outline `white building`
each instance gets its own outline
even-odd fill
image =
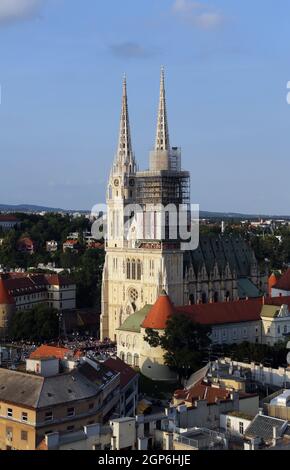
[[[58,249],[58,242],[54,240],[50,240],[52,241],[47,241],[46,244],[46,251],[49,252],[56,252]]]
[[[76,285],[69,278],[56,274],[46,274],[18,273],[14,272],[0,274],[0,335],[7,327],[11,317],[15,311],[29,310],[36,305],[43,304],[61,311],[68,310],[72,310],[76,308]]]
[[[232,435],[232,436],[243,437],[247,429],[253,420],[254,416],[248,415],[240,411],[230,411],[220,415],[220,428],[224,431]]]
[[[19,220],[14,216],[10,215],[0,214],[0,230],[4,231],[8,231],[11,230],[19,225]]]
[[[280,306],[268,305],[264,305],[261,312],[262,330],[262,343],[272,346],[280,341],[285,341],[286,337],[290,335],[290,315],[289,308],[287,304],[283,304]]]

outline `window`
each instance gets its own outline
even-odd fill
[[[239,433],[243,435],[244,433],[244,423],[243,422],[239,422]]]
[[[130,301],[135,303],[137,301],[138,297],[138,293],[136,289],[133,288],[129,290],[129,295]]]
[[[6,438],[10,440],[14,439],[13,438],[13,429],[10,427],[6,427]]]
[[[287,325],[285,325],[284,328],[284,333],[287,333]]]
[[[23,441],[27,441],[28,439],[28,435],[27,431],[23,431],[22,429],[21,434],[21,440]]]
[[[67,416],[70,417],[74,416],[75,415],[75,411],[74,407],[69,407],[71,408],[67,408]]]
[[[7,410],[7,417],[11,417],[12,419],[13,415],[13,409],[9,408]]]
[[[93,409],[94,407],[94,403],[90,403],[89,406],[89,410]]]
[[[132,365],[132,356],[129,352],[127,355],[127,363],[128,365]]]
[[[28,420],[28,413],[26,412],[22,412],[22,418],[21,416],[22,421],[27,422]]]
[[[45,413],[45,422],[52,421],[53,419],[53,415],[52,411],[49,411]]]
[[[230,418],[227,418],[226,425],[227,430],[230,430],[231,428],[231,422]]]
[[[137,280],[141,280],[142,269],[141,266],[141,262],[139,259],[137,262]]]
[[[67,429],[68,432],[72,432],[74,430],[74,426],[72,425],[70,426],[68,426]]]
[[[133,258],[132,263],[132,279],[136,279],[136,262]]]
[[[127,279],[131,279],[131,264],[129,259],[127,259]]]

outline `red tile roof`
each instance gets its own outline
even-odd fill
[[[121,359],[117,358],[108,358],[104,363],[105,366],[115,371],[120,373],[120,384],[122,388],[126,386],[137,374],[131,367],[124,363]]]
[[[175,309],[173,304],[168,296],[164,290],[163,292],[151,309],[143,322],[142,326],[143,328],[160,329],[164,329],[166,325],[169,318],[175,313]]]
[[[237,323],[251,321],[256,321],[260,319],[260,314],[263,303],[263,299],[252,299],[248,300],[243,300],[228,302],[223,302],[203,304],[190,305],[177,308],[177,312],[188,314],[194,322],[202,324],[211,325],[231,323]]]
[[[5,283],[4,279],[3,279],[0,274],[0,305],[11,305],[15,303],[15,300],[14,300],[12,295],[9,292],[9,291],[5,285]]]
[[[34,241],[31,238],[27,237],[23,237],[18,240],[18,244],[26,245],[31,246],[29,245],[34,245]]]
[[[232,391],[228,389],[205,383],[202,378],[199,382],[189,389],[179,390],[174,391],[174,398],[187,402],[192,403],[198,400],[206,400],[208,405],[214,404],[218,400],[230,400]],[[239,398],[247,398],[256,395],[239,391]]]
[[[188,305],[179,307],[175,307],[167,295],[163,294],[156,302],[143,322],[142,327],[156,329],[165,330],[168,319],[173,315],[187,314],[196,323],[207,325],[212,325],[247,322],[260,320],[260,315],[263,304],[280,306],[283,304],[287,304],[290,310],[290,296],[269,298],[260,298],[245,300],[240,300],[228,302],[223,302],[203,304]]]
[[[224,388],[211,387],[209,384],[204,383],[203,379],[190,389],[178,390],[174,393],[174,398],[183,400],[191,403],[197,400],[207,400],[207,404],[212,404],[219,400],[225,400],[230,398],[231,392]]]
[[[9,292],[11,296],[18,296],[20,295],[37,293],[46,290],[48,285],[59,286],[66,286],[74,284],[68,277],[56,274],[51,274],[25,273],[15,273],[13,272],[11,273],[2,274],[2,277],[5,287]]]
[[[251,299],[247,300],[240,300],[229,302],[193,305],[177,308],[178,311],[188,313],[194,321],[203,324],[213,325],[217,324],[238,323],[248,321],[255,321],[260,319],[261,309],[263,305],[274,305],[279,306],[286,304],[290,308],[290,296],[279,296],[281,297]]]
[[[0,214],[0,223],[3,222],[13,222],[17,223],[20,221],[14,216],[10,215]]]
[[[278,280],[276,284],[272,286],[273,288],[283,290],[290,291],[290,267]]]
[[[78,240],[70,239],[68,240],[66,240],[63,245],[65,246],[66,244],[66,246],[71,245],[78,245],[79,243],[79,241]]]
[[[53,274],[49,275],[45,275],[45,278],[47,282],[49,285],[54,285],[59,286],[70,285],[74,283],[66,276],[61,276],[57,274]]]
[[[73,352],[69,349],[56,346],[53,346],[43,345],[39,347],[34,351],[34,352],[30,354],[30,359],[36,359],[43,358],[54,357],[58,359],[64,359],[67,354],[71,353]]]

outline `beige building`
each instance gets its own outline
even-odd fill
[[[14,312],[28,310],[37,305],[43,304],[61,311],[72,310],[76,308],[76,286],[72,281],[65,277],[57,274],[12,273],[0,274],[0,336],[4,335]]]
[[[10,449],[21,450],[35,450],[48,434],[75,432],[81,431],[84,427],[99,423],[106,423],[119,408],[120,394],[120,375],[101,364],[86,358],[79,366],[72,370],[62,373],[55,373],[55,358],[47,358],[44,365],[37,370],[37,364],[40,360],[35,360],[35,368],[32,364],[33,360],[29,361],[29,372],[23,372],[0,369],[0,450]],[[39,374],[44,371],[44,376]]]

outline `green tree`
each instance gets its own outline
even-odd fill
[[[10,335],[13,340],[24,340],[40,342],[58,338],[59,331],[59,324],[58,311],[43,304],[40,304],[27,311],[20,311],[16,312],[12,319],[10,327]]]
[[[101,301],[101,293],[102,273],[104,262],[104,253],[102,250],[94,249],[88,249],[83,255],[81,259],[79,268],[73,271],[72,276],[77,285],[77,305],[79,308],[86,307],[95,307],[100,309]]]
[[[177,372],[180,382],[182,378],[187,378],[200,367],[205,356],[205,351],[211,343],[210,337],[211,331],[210,327],[193,322],[187,315],[179,314],[181,315],[173,315],[168,321],[163,335],[157,331],[150,329],[146,329],[144,338],[152,348],[161,347],[164,351],[164,358],[165,364],[173,370]]]

